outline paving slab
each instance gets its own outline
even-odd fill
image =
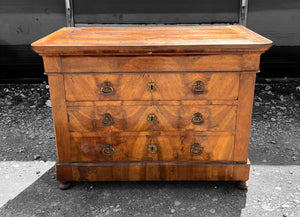
[[[4,205],[8,200],[12,199],[29,186],[52,167],[56,162],[30,161],[25,162],[21,161],[5,161],[0,163],[0,207]]]
[[[236,188],[233,182],[133,182],[77,182],[68,190],[64,191],[58,190],[58,183],[55,178],[55,170],[52,168],[14,199],[10,201],[0,209],[0,216],[20,216],[24,217],[41,216],[103,216],[122,217],[143,216],[148,217],[175,216],[211,216],[230,217],[241,216],[245,217],[262,216],[277,216],[296,217],[300,216],[300,166],[282,166],[252,165],[248,191],[243,191]]]

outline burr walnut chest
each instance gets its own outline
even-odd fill
[[[260,55],[271,46],[271,41],[239,25],[224,26],[129,27],[109,27],[63,28],[32,44],[32,48],[43,57],[45,72],[48,76],[52,104],[58,159],[56,166],[57,179],[64,184],[69,181],[160,180],[219,180],[238,181],[244,188],[249,176],[248,146],[250,131],[252,107],[256,73],[259,69]]]

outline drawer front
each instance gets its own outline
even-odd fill
[[[159,105],[152,106],[144,105],[126,105],[118,106],[105,105],[101,106],[92,106],[70,107],[67,109],[68,115],[70,132],[112,132],[125,131],[129,132],[148,131],[194,131],[231,132],[235,131],[236,117],[236,110],[238,108],[234,105]]]
[[[236,100],[238,96],[239,78],[239,73],[126,73],[122,74],[64,74],[66,97],[67,101],[78,101],[119,100]]]
[[[232,153],[234,146],[234,136],[212,136],[214,135],[206,136],[185,135],[177,136],[158,136],[154,137],[150,136],[124,137],[73,137],[71,140],[72,162],[90,162],[113,161],[137,161],[141,162],[154,161],[209,161],[230,161],[232,158]]]

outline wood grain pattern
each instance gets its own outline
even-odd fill
[[[143,72],[190,72],[244,72],[242,71],[251,72],[249,71],[257,72],[259,69],[260,53],[254,53],[238,54],[235,53],[231,54],[211,54],[192,55],[162,56],[146,56],[142,55],[128,56],[105,56],[101,57],[97,56],[63,56],[58,59],[52,58],[57,56],[43,56],[45,70],[46,74],[65,73],[84,73],[99,72],[104,73]]]
[[[195,162],[143,162],[138,163],[134,162],[114,163],[104,162],[102,163],[88,163],[58,164],[56,169],[59,171],[65,168],[72,168],[72,175],[66,177],[70,180],[79,181],[157,181],[164,180],[171,181],[188,180],[195,181],[204,180],[211,181],[222,180],[227,181],[236,180],[240,180],[244,177],[237,174],[234,178],[232,176],[234,168],[238,168],[240,165],[224,164],[214,164],[212,165]],[[248,171],[241,169],[240,171],[242,175]]]
[[[110,106],[128,106],[137,105],[135,106],[144,105],[152,106],[155,105],[168,105],[173,106],[186,105],[191,106],[196,105],[194,106],[201,105],[237,105],[239,101],[235,100],[183,100],[185,101],[177,100],[168,100],[160,101],[162,100],[156,101],[151,101],[153,100],[145,101],[122,101],[115,100],[111,101],[66,101],[67,107],[89,107],[109,105]]]
[[[224,105],[195,105],[191,106],[163,105],[156,106],[140,105],[122,106],[102,105],[104,106],[90,107],[68,107],[69,126],[70,132],[98,132],[100,136],[102,132],[123,131],[131,132],[150,131],[222,131],[235,132],[236,114],[236,106]],[[109,126],[105,126],[101,123],[107,113],[109,114],[113,120],[113,124]],[[201,113],[203,122],[198,125],[193,123],[192,120],[195,113]],[[148,122],[148,116],[153,113],[157,119],[155,122]]]
[[[60,163],[71,162],[71,153],[70,136],[68,128],[68,124],[66,108],[65,95],[63,77],[63,75],[52,75],[48,76],[48,80],[50,87],[50,93],[52,105],[52,111],[54,123],[55,135],[56,141],[57,157],[57,161]],[[66,167],[60,170],[61,174],[57,173],[58,177],[67,177],[71,176],[71,168]]]
[[[70,160],[70,148],[69,139],[70,141],[68,126],[68,122],[66,109],[65,96],[63,81],[63,76],[61,75],[50,75],[52,76],[48,76],[49,85],[51,86],[50,91],[51,100],[52,104],[52,108],[54,123],[55,132],[57,149],[58,151],[58,162],[69,162]]]
[[[148,136],[122,137],[114,136],[116,137],[90,137],[86,138],[82,137],[72,138],[71,142],[72,152],[72,162],[118,162],[122,161],[127,162],[131,161],[135,162],[158,161],[172,161],[176,162],[187,161],[208,162],[225,161],[229,161],[232,159],[232,155],[234,144],[234,136],[194,136],[153,136],[150,132]],[[202,153],[195,156],[191,154],[191,144],[198,143],[202,149]],[[107,144],[111,145],[115,153],[111,156],[107,156],[103,154],[104,149]],[[155,144],[158,150],[154,153],[150,153],[148,150],[148,145]]]
[[[101,181],[174,180],[225,180],[246,181],[249,177],[250,161],[247,159],[255,76],[259,68],[260,55],[271,46],[271,42],[244,27],[235,26],[159,27],[114,27],[92,28],[64,28],[33,44],[33,49],[43,56],[46,74],[50,75],[49,80],[58,152],[57,177],[60,181]]]
[[[126,137],[147,136],[151,135],[155,136],[200,136],[198,137],[207,136],[234,136],[236,132],[220,132],[214,131],[216,132],[204,131],[143,131],[136,133],[138,132],[113,131],[109,132],[109,131],[105,132],[106,131],[100,133],[98,132],[70,132],[71,137],[99,137],[100,134],[103,137],[116,137],[114,136],[121,137]]]
[[[263,52],[271,46],[271,41],[239,25],[233,26],[181,26],[159,27],[94,27],[86,28],[82,27],[70,28],[64,28],[36,42],[31,45],[34,50],[41,55],[51,55],[58,54],[62,55],[69,54],[95,54],[99,55],[104,54],[126,54],[130,53],[149,54],[160,54],[193,53],[201,52],[205,51],[210,52],[238,51],[248,51]]]
[[[66,97],[67,101],[77,101],[120,100],[201,100],[205,99],[222,100],[236,100],[238,96],[239,80],[239,73],[130,73],[126,74],[64,74],[65,83]],[[105,81],[109,81],[115,91],[110,95],[103,95],[101,92],[101,88]],[[194,94],[192,90],[193,86],[196,81],[202,81],[204,88],[204,92],[201,94]],[[156,84],[157,90],[151,93],[147,89],[147,85],[150,81]]]
[[[58,56],[43,56],[44,69],[46,71],[44,72],[51,71],[61,72],[61,58]]]
[[[222,180],[225,181],[247,181],[249,177],[250,164],[249,160],[247,164],[206,164],[195,162],[182,162],[178,163],[174,162],[129,162],[111,163],[107,162],[95,163],[68,163],[64,164],[58,163],[56,166],[57,173],[62,175],[64,170],[71,169],[73,174],[66,174],[63,176],[58,176],[58,181],[65,181],[69,180],[80,181],[159,181],[163,180],[172,181],[188,180],[197,181],[201,180],[212,181]]]
[[[97,56],[65,56],[61,57],[62,66],[61,71],[68,73],[79,73],[102,72],[106,73],[117,72],[178,72],[184,71],[189,72],[215,72],[222,71],[227,72],[252,71],[250,70],[258,71],[258,65],[255,65],[256,61],[251,66],[251,68],[245,68],[242,64],[244,61],[242,54],[224,54],[220,58],[220,54],[210,55],[200,54],[202,55],[188,55],[158,56],[152,55],[144,56],[146,55],[123,56],[105,56],[101,57]],[[47,71],[47,73],[56,73],[59,71]]]
[[[248,151],[250,134],[251,124],[252,111],[255,83],[256,73],[240,73],[240,83],[239,96],[237,116],[235,147],[234,154],[234,161],[241,162],[247,162],[248,158]]]
[[[247,181],[249,179],[250,171],[250,163],[249,159],[247,159],[247,163],[241,164],[234,164],[234,169],[232,178],[233,180],[242,181]]]

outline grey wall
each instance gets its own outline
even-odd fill
[[[30,44],[40,38],[49,34],[66,25],[64,0],[0,0],[0,82],[15,82],[18,78],[22,82],[28,78],[32,83],[32,79],[47,79],[43,74],[42,58],[32,51]],[[74,9],[76,14],[75,19],[76,23],[116,23],[120,24],[133,23],[157,23],[180,24],[189,23],[193,24],[202,23],[238,23],[239,7],[239,0],[72,0],[75,2]],[[300,0],[249,0],[248,22],[247,27],[272,40],[276,46],[262,56],[260,76],[270,77],[299,76],[300,62]]]
[[[77,15],[75,19],[77,23],[85,22],[94,23],[190,23],[237,22],[239,6],[239,0],[162,0],[103,0],[99,1],[91,0],[74,0],[75,4],[74,9]],[[0,45],[13,45],[28,44],[66,25],[65,16],[64,0],[0,0]],[[275,45],[300,45],[300,0],[249,0],[248,27],[273,40]]]
[[[249,0],[249,4],[248,21],[247,26],[251,29],[272,40],[276,46],[300,46],[300,0]]]
[[[154,24],[159,23],[172,24],[193,23],[191,24],[206,23],[231,23],[238,22],[239,8],[239,0],[158,0],[103,0],[99,1],[91,0],[74,0],[74,10],[76,15],[75,19],[76,23],[141,23]]]
[[[66,25],[65,16],[64,0],[0,0],[0,45],[13,45],[28,44]]]

